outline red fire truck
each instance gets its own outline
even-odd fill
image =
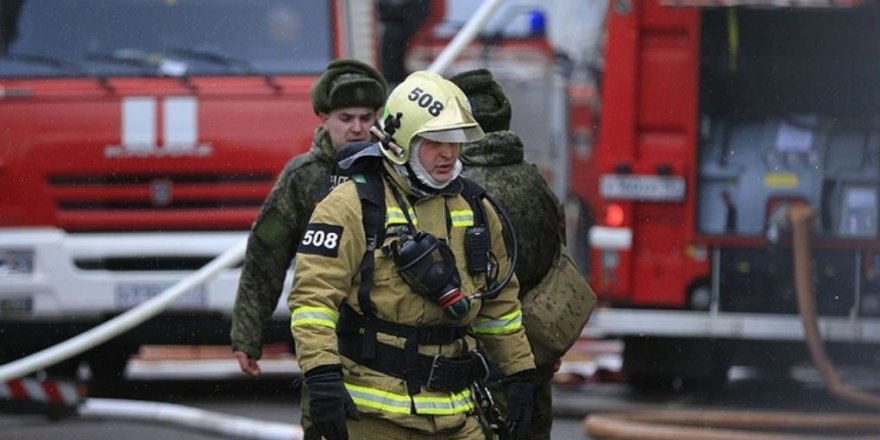
[[[725,382],[730,365],[755,365],[779,372],[808,357],[797,315],[791,249],[778,215],[789,204],[806,204],[816,212],[812,261],[820,328],[833,359],[840,362],[876,365],[880,332],[880,250],[877,225],[880,184],[880,87],[880,3],[855,1],[614,0],[609,4],[602,90],[602,120],[594,158],[596,195],[581,185],[574,188],[596,213],[596,224],[591,230],[591,284],[606,306],[593,315],[589,329],[599,335],[621,337],[624,341],[624,368],[632,385],[716,385]]]
[[[374,2],[291,0],[0,0],[0,329],[0,359],[9,359],[70,337],[153,296],[244,237],[283,163],[308,147],[317,119],[310,108],[309,87],[331,59],[344,56],[376,62],[376,33]],[[230,270],[182,298],[170,312],[120,337],[93,354],[93,374],[116,373],[124,364],[126,349],[148,342],[221,343],[228,339],[228,318],[235,296],[238,270]],[[289,339],[286,319],[278,319],[275,332]],[[276,315],[286,318],[286,307],[280,306]]]

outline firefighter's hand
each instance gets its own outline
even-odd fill
[[[241,351],[235,351],[234,354],[235,357],[238,361],[241,371],[250,376],[255,377],[259,376],[261,373],[261,369],[257,361],[248,355],[248,354]]]
[[[343,385],[341,365],[328,365],[319,367],[309,371],[305,375],[305,381],[308,389],[310,412],[313,423],[319,434],[328,440],[349,440],[346,424],[346,417],[360,421],[358,412],[351,397]]]
[[[506,426],[510,440],[521,440],[526,439],[529,433],[530,423],[532,415],[534,396],[534,392],[535,370],[526,370],[515,374],[505,379],[505,391],[507,402],[507,413]]]

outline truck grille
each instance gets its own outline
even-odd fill
[[[143,271],[194,271],[203,267],[215,258],[214,256],[151,256],[149,257],[83,257],[75,258],[74,263],[76,267],[82,270],[98,270],[124,272]],[[230,267],[239,270],[244,263],[240,262]]]
[[[273,184],[273,174],[269,172],[256,173],[131,174],[81,175],[53,175],[48,177],[50,194],[57,210],[59,227],[69,231],[124,231],[225,230],[248,229]]]

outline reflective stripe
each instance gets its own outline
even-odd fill
[[[323,326],[335,329],[339,318],[338,312],[332,309],[323,307],[300,307],[292,311],[291,318],[291,327],[307,325],[316,325]]]
[[[454,210],[449,213],[451,217],[453,226],[458,227],[466,227],[473,226],[474,222],[474,212],[469,209],[465,210]]]
[[[490,334],[495,335],[512,333],[522,327],[522,313],[520,309],[514,311],[497,319],[493,319],[483,316],[478,316],[473,326],[475,333],[482,334]]]
[[[474,405],[470,394],[470,390],[466,389],[459,393],[451,393],[447,396],[439,397],[413,396],[413,400],[415,405],[417,414],[442,415],[450,415],[468,412],[474,409]]]
[[[402,210],[398,207],[387,207],[386,212],[386,221],[385,226],[388,227],[389,225],[402,224],[406,224],[407,222]],[[412,220],[414,225],[418,225],[418,221],[412,208],[410,207],[408,210],[409,215]]]
[[[405,414],[410,414],[414,405],[417,414],[426,415],[450,415],[468,412],[475,408],[468,389],[463,390],[459,393],[451,393],[446,396],[427,397],[418,395],[410,397],[404,394],[398,394],[373,388],[345,383],[345,386],[356,405],[369,408],[388,413]]]

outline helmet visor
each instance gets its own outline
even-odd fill
[[[465,143],[477,141],[484,137],[483,131],[470,112],[456,97],[450,97],[446,102],[446,110],[436,117],[426,122],[416,134],[430,140],[441,142],[448,142]]]
[[[432,141],[447,143],[468,143],[478,141],[484,137],[484,133],[478,124],[474,126],[435,131],[427,131],[419,133],[419,136]]]

